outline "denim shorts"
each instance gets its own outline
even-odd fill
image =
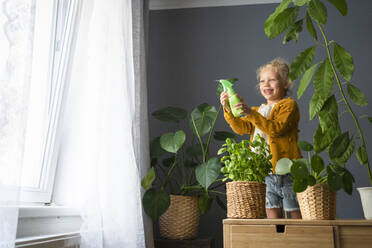
[[[299,210],[298,200],[295,193],[292,188],[293,182],[289,174],[285,175],[279,175],[271,174],[265,178],[266,188],[266,208],[282,208],[288,212],[292,211]]]

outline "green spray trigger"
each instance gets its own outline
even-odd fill
[[[241,113],[241,109],[240,108],[238,109],[234,107],[235,105],[241,102],[237,95],[232,87],[234,82],[238,80],[237,78],[234,78],[230,79],[226,79],[216,80],[221,83],[223,87],[223,90],[227,92],[229,97],[229,103],[232,113],[235,117],[239,117],[241,116],[240,111]]]

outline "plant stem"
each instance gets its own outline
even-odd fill
[[[184,156],[184,152],[182,155],[182,164],[181,168],[182,172],[182,177],[183,185],[187,184],[186,183],[186,178],[185,167],[184,162],[185,164]]]
[[[207,140],[205,153],[208,154],[209,148],[209,146],[211,138],[215,125],[217,119],[222,108],[222,105],[220,105],[218,111],[214,120],[213,119],[212,127]],[[205,162],[204,160],[203,162]]]
[[[344,92],[340,81],[335,69],[332,59],[328,43],[323,29],[319,23],[317,23],[320,30],[324,39],[328,56],[329,61],[333,72],[335,76],[338,87],[346,105],[353,119],[358,130],[359,135],[361,139],[363,149],[364,148],[366,152],[367,151],[364,137],[357,118],[352,110],[350,105],[346,97]],[[368,153],[366,153],[367,159],[366,165],[370,182],[371,187],[372,185],[372,176],[368,157]]]
[[[202,151],[203,157],[203,163],[205,163],[205,155],[206,155],[203,144],[202,140],[197,130],[194,118],[191,116],[193,126],[196,134],[200,143]]]
[[[170,169],[169,170],[165,180],[161,187],[162,190],[164,190],[167,184],[170,179],[171,176],[176,164],[177,164],[177,153],[175,153],[174,161]]]

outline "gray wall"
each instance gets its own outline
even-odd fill
[[[292,61],[298,53],[314,44],[306,30],[300,36],[299,42],[282,45],[281,41],[282,37],[270,40],[264,34],[263,25],[267,16],[273,12],[277,4],[265,4],[227,7],[204,8],[150,11],[149,38],[148,91],[149,113],[164,106],[177,106],[190,110],[199,104],[205,102],[218,107],[219,102],[216,96],[214,80],[222,78],[236,77],[240,79],[235,86],[236,90],[245,100],[249,105],[259,105],[265,101],[255,88],[256,80],[256,69],[262,64],[278,56]],[[342,17],[334,7],[326,3],[328,8],[328,22],[326,28],[326,33],[329,40],[335,40],[354,56],[355,72],[352,80],[367,96],[367,100],[372,103],[372,80],[369,74],[372,55],[372,35],[371,31],[372,17],[372,2],[367,0],[348,1],[349,7],[348,17]],[[212,236],[216,239],[217,247],[222,247],[222,227],[221,220],[226,217],[223,211],[214,206],[211,212],[202,216],[200,236]],[[339,218],[362,218],[363,214],[358,193],[355,189],[351,197],[340,191],[337,198],[337,210]],[[312,86],[298,102],[301,110],[300,139],[310,141],[317,125],[317,121],[308,121],[308,104],[312,94]],[[349,161],[348,166],[357,181],[354,187],[369,186],[366,171],[354,157]],[[173,131],[176,127],[157,121],[150,114],[150,134],[152,139],[164,132]],[[361,123],[366,139],[369,154],[372,154],[372,126],[364,118]],[[344,114],[342,118],[342,130],[351,129],[354,134],[355,130],[349,114]],[[358,115],[365,114],[372,116],[372,111],[370,107],[362,108],[352,105]],[[216,126],[217,130],[229,130],[221,115]],[[325,52],[318,48],[316,62],[323,58]],[[296,86],[293,92],[298,91]]]

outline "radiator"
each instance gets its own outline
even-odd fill
[[[80,239],[80,235],[76,233],[72,234],[69,234],[54,236],[45,237],[33,238],[29,240],[25,240],[17,242],[16,244],[16,248],[48,248],[79,248]]]

